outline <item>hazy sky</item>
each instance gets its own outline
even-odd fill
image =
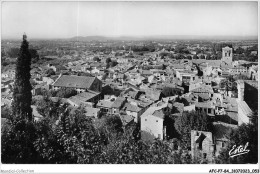
[[[91,36],[95,35],[110,36],[141,36],[164,35],[226,35],[241,36],[258,35],[258,6],[257,2],[231,2],[2,2],[2,38],[20,38],[25,31],[29,38],[64,38],[76,36]]]

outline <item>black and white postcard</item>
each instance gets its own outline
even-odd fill
[[[259,1],[105,1],[1,1],[1,173],[259,173],[258,150],[258,51]]]

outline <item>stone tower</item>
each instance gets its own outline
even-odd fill
[[[214,146],[212,133],[210,132],[203,131],[191,130],[191,151],[192,159],[198,162],[206,161],[206,163],[212,163],[214,156]]]
[[[227,46],[223,48],[222,49],[222,61],[227,62],[225,63],[231,64],[233,60],[232,59],[233,55],[232,50],[232,48],[230,48]]]

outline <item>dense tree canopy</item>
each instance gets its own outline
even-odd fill
[[[2,129],[2,163],[27,163],[31,164],[35,163],[62,164],[148,164],[191,163],[190,156],[187,152],[173,150],[171,143],[167,141],[156,140],[150,144],[136,138],[136,126],[134,125],[123,131],[120,119],[113,116],[105,116],[101,120],[101,127],[98,123],[94,123],[93,120],[85,116],[84,111],[79,109],[72,113],[67,107],[62,105],[58,113],[58,118],[54,119],[48,113],[44,118],[38,122],[34,123],[27,122],[11,123],[6,124]]]
[[[55,71],[51,68],[49,69],[45,72],[47,75],[47,77],[50,77],[51,75],[55,75]]]
[[[56,95],[56,97],[63,98],[68,98],[77,94],[77,91],[75,89],[69,88],[63,88],[59,89]]]
[[[162,93],[165,97],[177,95],[181,95],[182,93],[181,89],[169,87],[164,87],[162,91]]]
[[[182,116],[177,118],[175,121],[175,128],[178,132],[180,134],[181,140],[182,141],[181,146],[185,149],[189,149],[191,140],[190,135],[191,130],[208,131],[212,131],[212,126],[211,121],[207,115],[206,113],[197,111],[192,111],[190,112],[184,112]]]
[[[228,134],[228,139],[229,137],[230,141],[227,147],[222,150],[222,151],[216,160],[217,163],[228,164],[232,163],[237,164],[243,164],[254,163],[252,164],[258,163],[258,112],[253,112],[251,116],[251,123],[247,124],[243,124],[241,125],[236,129],[232,131]],[[230,159],[229,152],[235,144],[236,147],[241,145],[245,146],[247,142],[248,143],[248,147],[247,148],[249,151],[249,153],[231,158]]]

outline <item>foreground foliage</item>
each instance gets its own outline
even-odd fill
[[[2,128],[2,163],[25,163],[30,164],[34,163],[49,164],[124,164],[146,164],[151,163],[156,164],[179,163],[190,163],[190,157],[187,152],[179,151],[174,151],[170,142],[157,140],[152,143],[143,142],[138,135],[138,127],[134,125],[123,131],[122,126],[117,117],[109,116],[99,119],[101,123],[94,122],[93,120],[85,116],[83,110],[77,110],[73,113],[66,107],[60,107],[58,114],[58,119],[46,114],[45,118],[38,122],[30,122],[25,119],[17,121],[8,121]]]

